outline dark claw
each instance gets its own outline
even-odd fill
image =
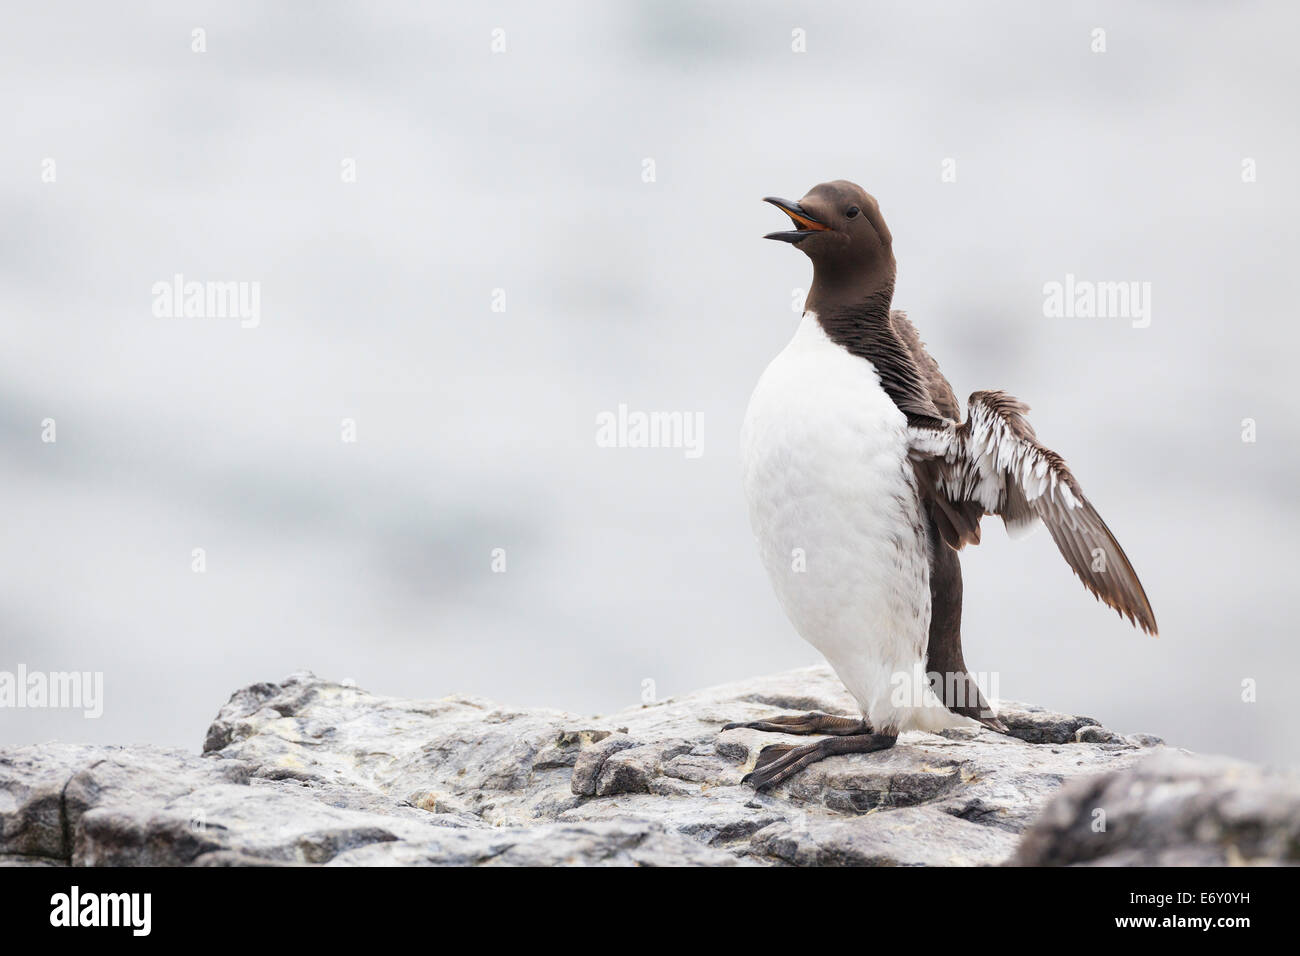
[[[781,784],[804,768],[829,756],[853,753],[867,753],[891,748],[896,742],[898,736],[883,734],[861,734],[849,736],[831,737],[798,747],[787,745],[771,745],[760,751],[753,770],[742,779],[742,784],[749,784],[759,791]]]
[[[799,735],[827,734],[841,736],[856,735],[873,732],[870,726],[864,719],[844,717],[815,712],[800,715],[782,715],[753,721],[728,723],[721,727],[723,731],[735,729],[753,729],[765,732]]]

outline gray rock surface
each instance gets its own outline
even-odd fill
[[[1265,769],[1223,757],[1202,757],[1171,750],[1154,754],[1127,771],[1110,773],[1069,782],[1022,839],[1012,862],[1020,865],[1207,866],[1262,864],[1300,864],[1300,774]]]
[[[464,696],[422,701],[384,697],[302,673],[277,684],[255,684],[236,693],[209,727],[202,756],[172,750],[49,744],[0,750],[0,861],[16,864],[637,865],[983,864],[1216,859],[1279,857],[1295,853],[1296,797],[1285,778],[1186,757],[1162,770],[1135,769],[1155,739],[1114,734],[1091,719],[1004,702],[1001,715],[1018,740],[973,725],[937,736],[910,732],[889,752],[828,758],[766,795],[739,784],[765,743],[800,739],[745,730],[719,731],[724,722],[809,710],[851,714],[853,702],[826,667],[815,667],[719,687],[602,717],[510,708]],[[1111,809],[1106,841],[1082,834],[1077,827],[1102,797]],[[1161,797],[1156,823],[1143,823],[1151,786],[1158,778],[1182,796]],[[1021,835],[1067,780],[1084,777],[1067,789],[1018,850]],[[1249,797],[1233,782],[1247,780],[1264,788]],[[1197,820],[1214,809],[1213,833]],[[1262,820],[1269,836],[1249,829]]]

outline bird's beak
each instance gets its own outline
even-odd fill
[[[813,232],[830,230],[830,227],[818,221],[808,214],[798,203],[775,197],[765,197],[763,201],[772,204],[787,214],[798,228],[794,230],[773,232],[765,235],[764,238],[796,243],[801,241]]]

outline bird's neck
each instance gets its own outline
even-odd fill
[[[894,288],[895,271],[891,262],[884,268],[866,270],[836,271],[814,267],[814,278],[805,305],[805,311],[815,312],[823,324],[832,316],[852,314],[861,322],[878,322],[888,323]]]

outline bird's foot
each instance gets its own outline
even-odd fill
[[[856,753],[866,753],[888,749],[894,746],[898,736],[890,734],[863,733],[847,736],[829,737],[807,745],[772,744],[760,751],[753,770],[742,779],[742,784],[750,784],[757,790],[763,790],[780,784],[811,764],[833,755]]]
[[[768,732],[776,732],[797,735],[824,734],[839,736],[859,735],[872,733],[872,728],[865,720],[831,715],[817,712],[812,712],[800,715],[777,716],[763,720],[727,723],[722,729],[727,730],[745,728]]]

